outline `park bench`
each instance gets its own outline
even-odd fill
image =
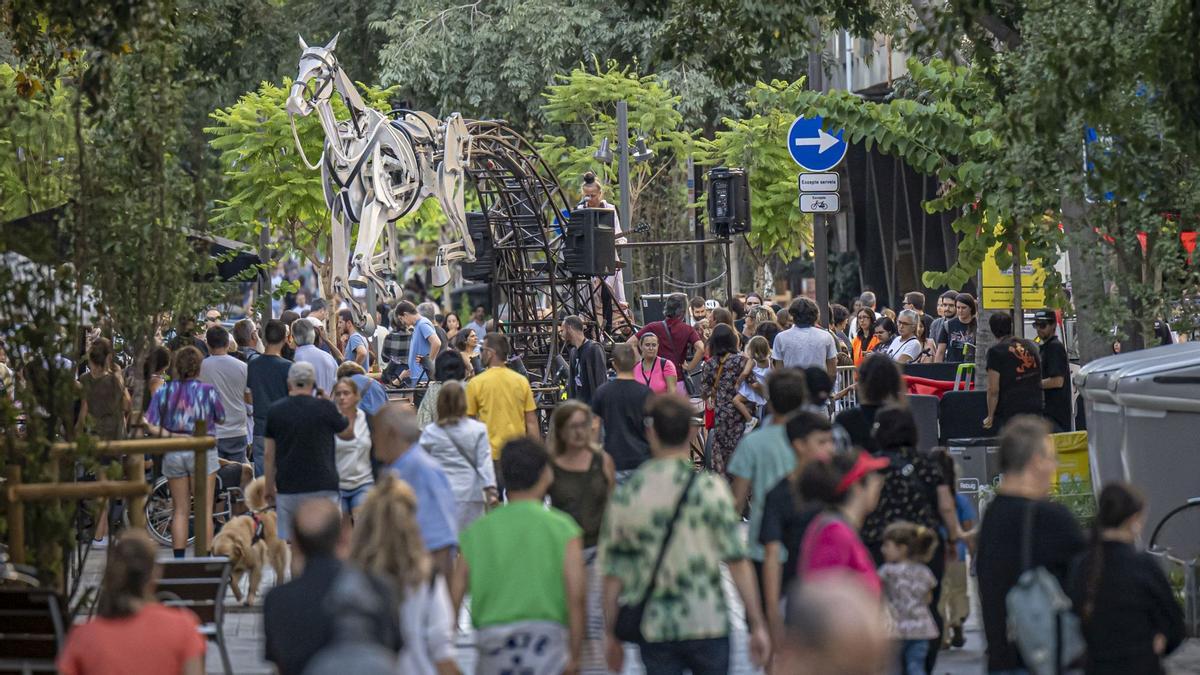
[[[55,660],[62,647],[66,632],[65,607],[62,597],[52,590],[30,588],[0,589],[0,674],[17,673],[24,675],[35,673],[56,673]]]
[[[162,573],[155,592],[156,598],[166,606],[187,608],[199,616],[201,633],[208,639],[216,642],[224,671],[228,675],[233,675],[224,634],[224,604],[232,569],[228,557],[200,557],[198,558],[174,559],[160,561]]]

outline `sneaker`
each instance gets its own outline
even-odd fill
[[[749,433],[756,427],[758,423],[758,419],[752,418],[745,423],[745,433]]]
[[[951,626],[952,633],[951,643],[954,648],[962,648],[965,644],[965,638],[962,626]]]
[[[91,543],[93,550],[105,550],[108,546],[109,540],[110,539],[106,536],[100,539],[93,539]]]

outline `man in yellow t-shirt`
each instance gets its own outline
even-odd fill
[[[500,459],[500,448],[509,440],[526,434],[534,438],[540,438],[536,407],[529,381],[523,376],[509,369],[506,364],[510,349],[507,337],[499,333],[490,333],[484,338],[480,356],[488,369],[467,382],[467,396],[468,414],[486,424],[494,462]]]

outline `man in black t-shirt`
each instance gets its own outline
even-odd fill
[[[1001,430],[1007,421],[1020,414],[1040,415],[1042,411],[1042,379],[1037,346],[1027,340],[1015,338],[1013,334],[1013,319],[1009,314],[997,313],[990,316],[989,325],[998,342],[988,350],[986,357],[988,417],[982,422],[985,429]]]
[[[566,316],[562,323],[563,337],[569,346],[568,354],[569,377],[567,389],[568,397],[589,405],[597,389],[607,381],[606,355],[602,346],[586,337],[582,320],[576,316]]]
[[[1034,317],[1034,324],[1040,340],[1041,384],[1044,395],[1043,415],[1053,423],[1056,432],[1068,432],[1072,430],[1072,390],[1070,378],[1070,365],[1065,347],[1056,335],[1057,317],[1053,311],[1039,310]]]
[[[613,350],[612,361],[617,374],[616,380],[604,384],[596,391],[591,403],[592,410],[601,420],[604,433],[604,449],[612,457],[616,471],[616,481],[619,486],[650,456],[645,430],[645,406],[652,393],[649,388],[633,378],[636,359],[632,346],[618,343]]]
[[[935,362],[973,363],[975,359],[977,320],[976,322],[977,306],[974,297],[967,293],[959,293],[955,299],[956,315],[945,321],[938,340]]]
[[[268,411],[265,429],[265,455],[264,459],[265,497],[276,504],[279,537],[289,539],[291,521],[301,503],[310,499],[320,498],[339,503],[339,479],[335,455],[335,434],[346,440],[354,439],[354,428],[330,400],[313,397],[316,375],[313,365],[298,361],[290,367],[288,374],[288,396],[274,403]]]
[[[1079,525],[1068,509],[1047,499],[1057,468],[1054,445],[1049,433],[1049,424],[1041,417],[1021,416],[1011,421],[1000,437],[999,460],[1003,478],[996,495],[985,512],[977,539],[976,564],[979,595],[987,643],[987,668],[989,672],[1017,671],[1025,667],[1016,645],[1008,641],[1006,597],[1025,570],[1022,563],[1022,546],[1025,541],[1031,541],[1031,567],[1044,567],[1064,585],[1073,558],[1085,548],[1086,544]],[[1033,512],[1032,526],[1027,533],[1025,525],[1030,508]]]
[[[288,334],[286,323],[273,319],[266,322],[264,329],[264,336],[266,344],[265,352],[247,364],[247,388],[251,391],[253,407],[253,425],[252,456],[256,477],[264,474],[265,435],[267,412],[272,404],[288,395],[287,376],[293,362],[280,356]]]

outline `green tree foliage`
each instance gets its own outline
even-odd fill
[[[71,166],[75,165],[75,121],[73,103],[74,91],[59,79],[38,85],[38,96],[21,96],[20,89],[30,86],[26,75],[7,64],[0,64],[0,119],[12,121],[0,127],[0,222],[13,219],[60,205],[67,200],[72,188]]]
[[[576,69],[546,90],[543,112],[546,118],[561,135],[548,134],[535,144],[540,153],[568,186],[586,171],[594,171],[607,188],[606,195],[614,204],[619,198],[616,152],[616,105],[621,99],[627,102],[631,142],[643,136],[648,147],[656,152],[650,162],[630,162],[630,198],[633,221],[639,221],[639,198],[642,193],[679,166],[692,150],[695,134],[684,129],[682,114],[677,110],[680,99],[671,92],[657,76],[640,75],[631,68],[610,61],[603,68],[596,62],[591,70]],[[606,166],[593,157],[604,138],[608,138],[615,160]]]
[[[781,138],[786,138],[790,126],[796,116],[798,102],[781,100],[781,95],[803,91],[803,79],[790,86],[777,82],[773,85],[759,84],[748,93],[750,116],[743,118],[726,118],[723,125],[728,128],[717,132],[714,140],[705,144],[706,163],[710,164],[747,168],[751,190],[751,231],[747,234],[750,244],[761,249],[767,255],[777,254],[788,260],[800,254],[802,246],[812,246],[812,218],[799,212],[797,204],[796,165]]]
[[[646,39],[654,29],[649,21],[632,21],[610,3],[581,0],[502,0],[498,2],[462,2],[458,0],[420,0],[407,4],[406,10],[376,24],[388,39],[380,54],[382,83],[399,85],[402,97],[410,101],[411,106],[442,115],[457,111],[475,119],[504,119],[518,130],[530,130],[542,122],[540,94],[555,82],[555,77],[584,63],[614,59],[629,64],[644,53]]]
[[[219,201],[213,216],[214,223],[234,239],[257,240],[264,229],[293,252],[300,253],[318,269],[326,295],[330,296],[332,270],[328,257],[332,233],[330,212],[326,207],[320,172],[306,168],[297,153],[286,107],[291,80],[284,80],[282,86],[265,82],[256,90],[241,97],[235,104],[211,113],[213,125],[206,128],[212,148],[218,152],[228,197]],[[446,221],[435,200],[427,200],[421,208],[398,221],[397,226],[402,233],[414,234],[422,242],[436,241]],[[296,128],[309,161],[315,163],[322,153],[324,135],[315,113],[307,117],[296,119]],[[391,109],[388,101],[394,91],[359,84],[366,104],[381,110]],[[340,98],[334,98],[334,113],[344,118],[348,114]]]

